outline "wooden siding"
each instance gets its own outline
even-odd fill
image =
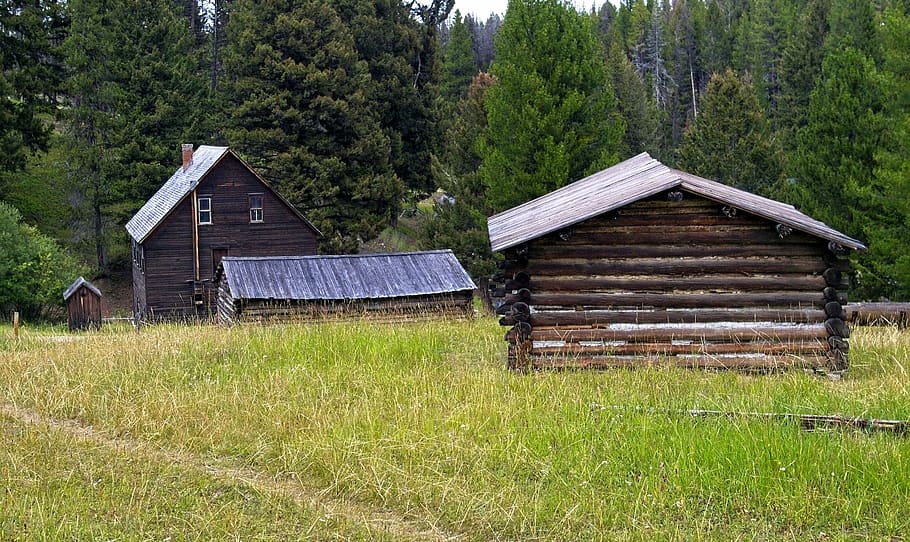
[[[794,366],[845,368],[848,330],[843,322],[847,263],[829,250],[827,240],[789,229],[743,211],[735,212],[719,203],[685,192],[682,201],[672,201],[665,192],[541,237],[506,251],[499,282],[501,324],[512,327],[506,335],[509,345],[509,364],[514,367],[605,367],[665,363],[688,366],[766,369]]]
[[[216,302],[213,282],[213,250],[227,251],[231,256],[268,256],[316,254],[316,232],[236,158],[229,153],[201,180],[195,194],[210,196],[212,200],[212,225],[198,225],[198,244],[199,284],[193,284],[196,280],[196,255],[193,241],[195,217],[192,194],[186,198],[168,215],[143,244],[146,267],[144,275],[145,319],[209,317],[214,311]],[[248,196],[253,193],[262,195],[264,218],[262,223],[250,223]],[[193,300],[196,287],[202,288],[202,302],[198,304]],[[134,271],[134,286],[143,284]]]
[[[68,326],[70,331],[74,331],[100,328],[102,324],[101,296],[86,285],[81,285],[66,300],[66,304],[68,316]]]

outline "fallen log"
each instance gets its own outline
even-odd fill
[[[868,431],[884,431],[893,433],[903,436],[910,432],[910,421],[852,417],[836,415],[801,414],[793,413],[743,412],[697,409],[663,409],[634,407],[636,411],[642,411],[651,413],[688,415],[694,417],[730,417],[755,418],[777,420],[790,420],[798,422],[803,429],[809,431],[815,431],[827,428],[849,428]],[[628,407],[616,406],[603,406],[594,404],[591,410],[628,410]]]

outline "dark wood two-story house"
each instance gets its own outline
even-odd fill
[[[224,256],[282,256],[315,254],[319,230],[228,147],[201,146],[194,151],[191,144],[182,146],[182,165],[127,223],[126,228],[131,238],[134,316],[138,319],[172,319],[206,317],[214,311],[215,294],[211,278]]]

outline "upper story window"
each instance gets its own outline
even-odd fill
[[[264,218],[263,209],[263,194],[249,194],[250,223],[258,223],[263,222]]]
[[[212,224],[212,200],[211,196],[200,196],[197,201],[198,224],[202,225],[205,224]]]

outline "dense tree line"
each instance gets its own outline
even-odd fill
[[[486,114],[472,113],[474,96],[462,94],[457,110],[465,116],[442,127],[451,134],[443,140],[474,137],[442,152],[438,184],[462,199],[477,213],[449,208],[439,211],[439,218],[459,221],[456,228],[428,227],[428,244],[452,243],[450,231],[486,229],[484,220],[474,220],[577,179],[585,172],[644,151],[668,164],[792,204],[841,231],[865,241],[870,251],[853,255],[855,270],[854,298],[910,299],[910,176],[907,127],[910,102],[908,4],[900,0],[872,3],[859,0],[623,0],[618,6],[608,1],[592,12],[578,12],[558,0],[511,1],[497,37],[490,75],[495,81],[480,106]],[[610,96],[616,99],[587,121],[600,123],[601,142],[590,144],[579,121],[545,124],[566,108],[550,89],[576,92],[575,105]],[[587,65],[573,56],[591,37],[599,42],[598,57],[607,77],[596,90],[573,78]],[[565,151],[571,139],[584,151],[577,157],[579,168],[565,168]],[[465,23],[455,18],[446,33],[449,48],[463,48],[456,39]],[[587,38],[561,40],[547,33],[547,24],[559,25],[562,39],[580,27]],[[464,68],[449,69],[443,81],[464,81]],[[475,71],[485,70],[480,57],[473,56]],[[479,244],[463,256],[480,254],[484,248]],[[541,19],[529,25],[522,23],[532,13]],[[461,163],[477,166],[460,173]]]
[[[870,245],[870,252],[856,256],[856,293],[862,297],[910,298],[910,259],[905,248],[910,227],[910,83],[908,5],[900,0],[872,3],[856,0],[626,0],[581,13],[562,0],[512,0],[504,17],[494,15],[483,21],[453,11],[454,0],[192,0],[9,0],[0,6],[0,198],[32,224],[103,274],[126,259],[127,245],[122,225],[176,168],[180,142],[232,145],[325,233],[320,249],[325,252],[354,251],[396,221],[403,205],[440,187],[449,193],[423,221],[424,247],[452,246],[477,277],[488,273],[493,262],[485,234],[485,217],[642,151],[686,170],[789,202]]]

